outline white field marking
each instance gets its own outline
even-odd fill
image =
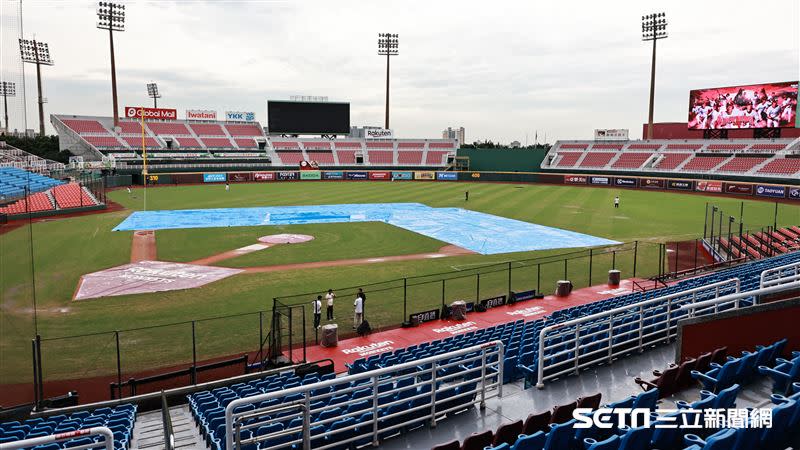
[[[672,249],[667,249],[665,250],[669,253],[673,253],[676,251]]]
[[[99,226],[98,228],[97,226],[92,236],[92,238],[95,238],[99,230]]]
[[[442,254],[436,253],[438,254],[430,254],[425,257],[430,258],[440,258],[445,257],[448,255]]]
[[[386,260],[383,258],[370,258],[372,259],[367,259],[367,262],[373,263],[374,262],[383,262]]]
[[[253,244],[234,250],[234,253],[241,254],[245,254],[265,249],[270,247],[270,245],[264,244]]]

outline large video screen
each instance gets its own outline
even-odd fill
[[[268,129],[271,134],[350,134],[350,103],[313,102],[273,101],[269,100],[267,105],[268,121]]]
[[[795,127],[798,110],[798,81],[736,86],[694,90],[690,91],[689,118],[688,125],[689,129],[731,129]]]

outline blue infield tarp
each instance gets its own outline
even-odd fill
[[[252,226],[355,222],[383,222],[482,254],[495,254],[550,249],[588,247],[618,244],[619,242],[589,235],[458,208],[435,208],[415,203],[391,203],[387,204],[348,204],[187,210],[139,211],[132,214],[116,227],[115,231]]]

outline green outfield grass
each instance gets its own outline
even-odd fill
[[[527,252],[487,256],[478,255],[344,267],[239,275],[193,290],[107,298],[76,302],[70,299],[82,274],[126,263],[130,257],[131,233],[109,231],[133,210],[143,208],[144,191],[138,188],[131,197],[122,189],[110,193],[110,199],[122,204],[127,211],[48,221],[0,235],[0,384],[30,380],[30,339],[33,333],[33,278],[30,258],[34,257],[38,331],[46,339],[95,333],[99,335],[44,342],[45,372],[46,379],[67,378],[114,373],[116,368],[114,335],[110,331],[196,320],[198,359],[256,350],[259,334],[258,310],[271,310],[273,298],[401,278],[462,270],[463,277],[449,280],[445,285],[447,299],[482,297],[507,291],[507,272],[482,275],[478,293],[473,269],[479,265],[545,256],[570,251]],[[740,200],[675,193],[582,188],[565,186],[461,183],[296,182],[292,183],[233,184],[229,193],[220,185],[149,188],[147,194],[148,210],[314,204],[418,202],[435,207],[455,206],[623,241],[640,241],[638,276],[655,274],[658,268],[656,243],[702,236],[704,204],[711,202],[730,214],[738,215]],[[160,260],[190,261],[254,243],[260,235],[289,232],[315,235],[315,242],[280,246],[217,263],[222,266],[243,267],[437,251],[444,243],[381,223],[362,223],[177,230],[156,232]],[[122,333],[123,371],[127,372],[191,361],[191,327],[184,324]],[[374,326],[397,325],[402,319],[402,284],[396,282],[369,296],[370,320]],[[530,289],[540,282],[549,291],[554,280],[563,277],[563,263],[543,265],[540,280],[536,280],[534,266],[513,265],[512,289]],[[438,277],[428,277],[425,283],[408,287],[409,312],[439,306],[443,289]],[[773,224],[773,203],[745,201],[745,223],[754,228]],[[577,260],[570,265],[568,276],[579,286],[589,284],[585,261]],[[779,223],[800,225],[800,207],[780,204]],[[610,255],[595,259],[593,283],[597,284],[611,264]],[[619,254],[616,263],[630,277],[632,255],[628,252]],[[222,315],[253,313],[230,319],[204,320]],[[614,209],[612,198],[621,194],[621,209]],[[337,306],[349,313],[349,297]],[[464,202],[464,190],[470,190],[470,202]]]

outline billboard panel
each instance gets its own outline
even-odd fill
[[[798,107],[798,81],[785,82],[690,90],[688,129],[731,129],[764,128],[791,128],[796,126]]]
[[[267,105],[268,125],[269,132],[273,134],[350,134],[350,103],[308,102],[274,101],[270,100]]]
[[[251,122],[255,121],[255,112],[230,111],[225,111],[225,120],[228,121]]]
[[[186,120],[217,120],[217,112],[213,110],[191,110],[187,109],[185,112],[185,116]]]
[[[757,196],[777,198],[785,198],[787,189],[783,186],[765,185],[756,185],[755,192]]]
[[[696,191],[704,192],[721,193],[723,189],[723,185],[721,181],[697,181],[695,187]]]
[[[133,118],[140,119],[142,116],[142,111],[144,111],[144,119],[147,120],[151,119],[168,120],[177,120],[177,109],[155,108],[139,107],[125,106],[125,118]]]
[[[607,141],[620,140],[625,141],[629,139],[629,129],[594,129],[594,140],[599,141]]]

